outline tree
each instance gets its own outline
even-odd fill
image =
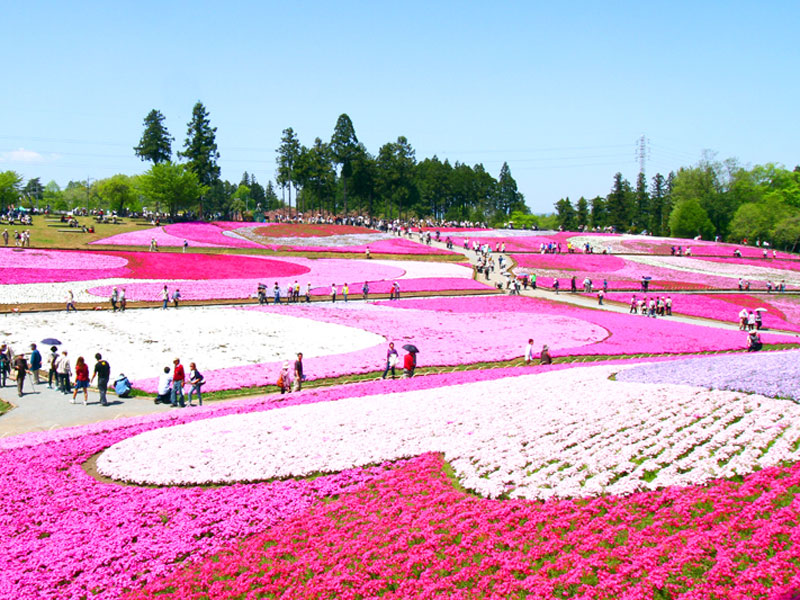
[[[303,209],[306,210],[306,206],[312,207],[316,206],[320,210],[325,210],[326,199],[330,199],[330,205],[328,209],[331,214],[335,214],[336,210],[334,190],[335,186],[335,173],[331,159],[330,147],[317,137],[312,148],[302,147],[296,163],[296,178],[302,189]]]
[[[217,163],[220,156],[215,139],[217,128],[211,128],[208,112],[202,103],[198,101],[193,108],[191,120],[188,124],[187,135],[184,145],[184,150],[179,155],[187,160],[187,166],[197,177],[199,185],[207,189],[219,180],[220,168]],[[203,212],[202,197],[200,199],[199,212],[201,216]]]
[[[651,179],[650,198],[650,211],[648,229],[654,235],[663,235],[668,226],[667,221],[668,215],[666,203],[667,197],[666,181],[659,172]]]
[[[558,218],[558,225],[566,231],[575,231],[575,222],[576,212],[569,198],[563,199],[562,197],[555,205]]]
[[[201,184],[197,175],[186,165],[168,162],[154,164],[140,179],[141,188],[145,196],[153,202],[157,212],[166,206],[171,216],[175,216],[179,210],[185,210],[194,207],[208,190],[208,187]]]
[[[124,212],[126,205],[131,205],[137,199],[137,194],[132,181],[130,177],[122,174],[117,174],[109,178],[101,180],[96,183],[96,190],[98,195],[110,209],[121,214]]]
[[[356,136],[352,122],[348,115],[343,113],[338,118],[334,130],[329,147],[333,162],[341,167],[341,177],[343,188],[343,209],[346,214],[348,209],[347,200],[347,180],[352,174],[352,162],[357,151],[359,142]]]
[[[586,228],[589,224],[589,204],[587,200],[582,196],[578,200],[576,207],[576,220],[578,227],[582,227]]]
[[[373,216],[373,200],[376,192],[375,191],[377,172],[377,166],[375,158],[368,152],[363,144],[359,143],[353,158],[352,163],[351,189],[353,196],[359,200],[359,205],[362,210],[366,207],[367,214]]]
[[[592,227],[597,227],[604,228],[607,224],[607,217],[606,202],[604,198],[600,196],[597,196],[590,201],[591,207],[591,223]]]
[[[40,178],[36,177],[29,180],[24,187],[22,191],[23,195],[30,201],[38,201],[42,200],[44,192],[44,187],[41,183]]]
[[[624,232],[630,228],[633,209],[633,201],[631,188],[629,182],[623,178],[621,173],[617,172],[614,177],[614,182],[611,193],[608,196],[606,201],[607,219],[608,224],[614,226],[617,231]]]
[[[518,192],[516,181],[512,177],[510,169],[506,161],[501,168],[498,180],[497,190],[498,198],[498,209],[505,215],[509,215],[514,211],[525,211],[525,205],[524,196]]]
[[[687,238],[692,238],[699,235],[706,239],[713,237],[715,229],[707,213],[696,198],[690,198],[678,202],[673,209],[669,219],[671,234],[676,237]]]
[[[164,123],[165,118],[161,112],[154,109],[147,114],[144,120],[144,131],[141,139],[138,145],[134,149],[136,156],[138,156],[144,161],[150,161],[155,164],[170,161],[172,156],[172,149],[171,145],[174,138],[170,135]]]
[[[650,220],[650,198],[648,194],[646,178],[644,173],[640,172],[637,177],[637,181],[635,195],[635,210],[633,220],[638,233],[648,228]]]
[[[772,238],[776,245],[794,253],[800,241],[800,211],[794,211],[792,215],[783,219],[776,224],[772,232]]]
[[[280,207],[281,205],[273,186],[272,181],[268,181],[267,185],[264,191],[264,210],[272,210]]]
[[[296,180],[296,165],[301,149],[299,142],[295,133],[291,127],[283,129],[281,144],[277,150],[277,163],[278,167],[277,171],[276,182],[284,189],[288,187],[289,197],[288,204],[288,208],[291,209],[291,188]]]
[[[0,172],[0,212],[5,212],[8,206],[17,204],[19,197],[21,187],[22,177],[15,172],[9,171]]]
[[[418,191],[414,178],[414,169],[416,164],[415,153],[405,136],[399,136],[396,142],[384,144],[379,151],[377,160],[376,179],[376,186],[385,203],[385,216],[391,220],[393,213],[393,206],[397,211],[397,215],[401,216],[409,211],[418,198]]]

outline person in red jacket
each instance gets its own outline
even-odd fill
[[[408,378],[413,377],[416,366],[416,352],[408,352],[404,358],[404,366],[403,371],[404,377]]]
[[[173,373],[173,385],[170,399],[172,407],[177,407],[178,403],[178,398],[180,398],[180,406],[185,408],[185,403],[183,391],[185,380],[185,373],[184,368],[180,362],[180,359],[176,358],[173,362],[174,366]]]

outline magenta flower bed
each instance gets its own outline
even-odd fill
[[[239,228],[253,225],[252,223],[234,222],[215,222],[209,223],[195,222],[193,223],[179,223],[167,225],[163,228],[166,233],[182,240],[186,239],[190,245],[200,246],[209,245],[236,248],[262,248],[260,244],[242,238],[225,235],[225,231],[234,231]]]
[[[372,254],[426,255],[451,255],[455,253],[402,238],[397,238],[386,240],[381,240],[366,244],[347,246],[311,246],[295,245],[265,244],[264,247],[274,250],[279,250],[297,252],[321,252],[359,254],[365,254],[368,247]]]
[[[537,299],[503,296],[413,299],[375,302],[371,305],[351,305],[348,310],[328,304],[247,307],[242,310],[274,311],[294,316],[355,327],[375,333],[395,342],[398,347],[410,342],[420,347],[419,365],[445,366],[521,357],[528,338],[533,337],[536,353],[545,344],[549,344],[553,356],[573,356],[674,353],[744,349],[746,340],[740,332],[677,322],[568,306]],[[304,359],[305,371],[309,380],[381,370],[385,367],[386,346],[378,346],[344,354]],[[205,370],[207,391],[275,384],[281,362]],[[797,340],[792,336],[766,333],[761,337],[765,343],[792,343]],[[149,392],[155,392],[157,381],[152,378],[134,381],[134,386]]]
[[[213,598],[223,600],[261,595],[284,598],[431,598],[435,597],[648,599],[655,598],[793,598],[800,585],[797,524],[800,512],[796,494],[800,481],[800,465],[767,469],[744,477],[741,483],[720,480],[705,486],[667,489],[624,497],[609,496],[583,501],[492,501],[456,492],[443,472],[443,461],[438,455],[426,454],[387,471],[330,503],[318,504],[217,555],[159,579],[128,598]]]
[[[792,271],[800,271],[800,261],[795,258],[791,259],[788,258],[784,259],[772,259],[770,254],[770,258],[766,259],[762,258],[732,258],[710,257],[705,259],[713,262],[730,263],[740,265],[753,266],[765,268]]]
[[[151,429],[181,424],[199,419],[379,393],[429,388],[535,372],[548,368],[536,367],[525,369],[504,369],[354,385],[293,394],[280,403],[277,396],[205,407],[199,411],[184,411],[102,422],[86,426],[0,439],[0,552],[5,559],[0,574],[0,597],[24,600],[79,598],[119,598],[126,589],[137,589],[145,583],[175,571],[177,562],[194,563],[230,545],[233,541],[259,532],[292,515],[301,514],[320,499],[375,480],[389,465],[354,470],[308,480],[231,485],[204,489],[195,487],[146,488],[101,483],[86,474],[81,465],[93,455],[119,441]]]
[[[165,232],[163,227],[148,228],[150,229],[137,230],[119,234],[91,242],[90,244],[118,246],[149,246],[153,238],[157,243],[160,247],[181,247],[185,238],[177,237],[169,234]],[[202,247],[226,247],[228,244],[219,244],[189,240],[191,246]]]
[[[541,243],[547,244],[551,242],[556,243],[561,243],[562,251],[566,252],[568,240],[578,234],[567,232],[553,232],[520,236],[514,236],[514,231],[509,230],[508,236],[481,236],[479,231],[474,235],[450,236],[456,246],[462,248],[465,240],[469,240],[469,247],[470,251],[475,240],[480,244],[489,244],[494,251],[497,244],[505,243],[505,251],[510,252],[539,252]]]
[[[756,308],[763,307],[769,309],[762,313],[763,328],[800,332],[800,323],[797,319],[798,311],[794,312],[791,319],[777,306],[771,303],[769,297],[758,297],[742,294],[717,294],[713,295],[693,294],[675,294],[671,296],[673,304],[673,313],[706,318],[732,323],[739,323],[739,314],[743,308],[752,311]],[[608,293],[607,299],[629,304],[632,294]],[[664,294],[648,294],[647,297],[664,297]],[[641,293],[637,293],[637,298],[646,297]]]

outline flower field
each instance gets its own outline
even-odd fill
[[[764,344],[798,344],[800,262],[787,255],[763,260],[759,248],[635,236],[442,228],[459,249],[467,237],[514,251],[515,272],[536,272],[540,286],[589,276],[597,287],[609,281],[608,299],[628,303],[644,274],[651,277],[651,295],[683,287],[692,293],[672,293],[674,317],[653,319],[621,312],[615,304],[588,307],[562,302],[564,294],[503,295],[472,279],[472,266],[435,258],[440,249],[379,232],[340,226],[183,222],[114,236],[87,250],[0,249],[0,305],[62,302],[70,289],[78,302],[107,306],[112,287],[125,288],[128,300],[160,300],[164,284],[187,300],[220,301],[252,298],[259,283],[266,283],[270,304],[153,309],[22,312],[3,316],[0,339],[17,351],[47,337],[57,337],[73,359],[102,351],[115,377],[123,371],[141,391],[154,392],[157,375],[176,357],[196,363],[205,378],[204,393],[275,385],[281,365],[303,351],[306,380],[373,374],[369,380],[224,401],[213,394],[203,406],[0,438],[0,599],[90,600],[293,598],[599,598],[611,600],[794,599],[800,596],[800,390],[797,349],[744,353],[746,334],[731,327],[741,309],[763,308]],[[417,261],[198,252],[203,247],[363,253],[368,245],[373,254],[433,254]],[[419,347],[416,377],[381,380],[389,341]],[[540,254],[538,244],[549,241],[611,249],[612,254]],[[296,280],[303,294],[310,283],[315,303],[272,304],[272,287],[277,281],[283,297]],[[546,343],[556,364],[518,366],[529,338],[536,358]],[[147,246],[154,236],[162,246],[189,244],[194,252],[141,252],[123,247]],[[401,299],[360,299],[365,280],[373,296],[399,284]],[[787,281],[789,294],[759,293],[765,281]],[[670,256],[669,246],[692,246],[694,257]],[[751,293],[736,293],[739,277],[753,281]],[[449,295],[409,298],[414,291]],[[702,325],[680,315],[708,318]],[[326,301],[335,283],[337,301]],[[123,401],[150,404],[150,397]]]

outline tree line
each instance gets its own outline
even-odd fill
[[[719,239],[735,242],[763,240],[778,247],[794,251],[800,244],[800,166],[790,170],[773,163],[746,168],[733,159],[718,161],[706,154],[696,165],[682,168],[665,176],[659,173],[648,181],[643,173],[639,174],[634,187],[619,173],[615,174],[609,195],[587,199],[582,197],[573,205],[569,198],[563,198],[555,203],[557,225],[568,231],[583,228],[613,228],[617,231],[690,238],[700,235],[704,239]]]
[[[221,180],[215,128],[204,105],[199,102],[194,105],[183,146],[173,161],[173,137],[166,128],[164,114],[152,109],[144,118],[142,138],[133,149],[136,156],[152,164],[144,174],[133,176],[119,174],[103,180],[70,182],[63,191],[54,182],[44,186],[35,178],[36,192],[22,197],[62,210],[79,206],[124,212],[143,208],[175,215],[181,212],[213,218],[252,218],[260,213],[281,210],[293,213],[363,214],[388,218],[426,218],[504,223],[512,212],[529,213],[528,209],[508,166],[504,163],[496,180],[482,165],[452,164],[435,156],[418,161],[412,146],[404,136],[383,145],[374,156],[358,139],[351,119],[344,113],[338,118],[329,141],[317,137],[310,146],[303,145],[291,127],[284,129],[277,151],[275,186],[270,180],[263,186],[252,173],[245,172],[238,183]],[[20,194],[19,180],[11,184],[9,197]]]

